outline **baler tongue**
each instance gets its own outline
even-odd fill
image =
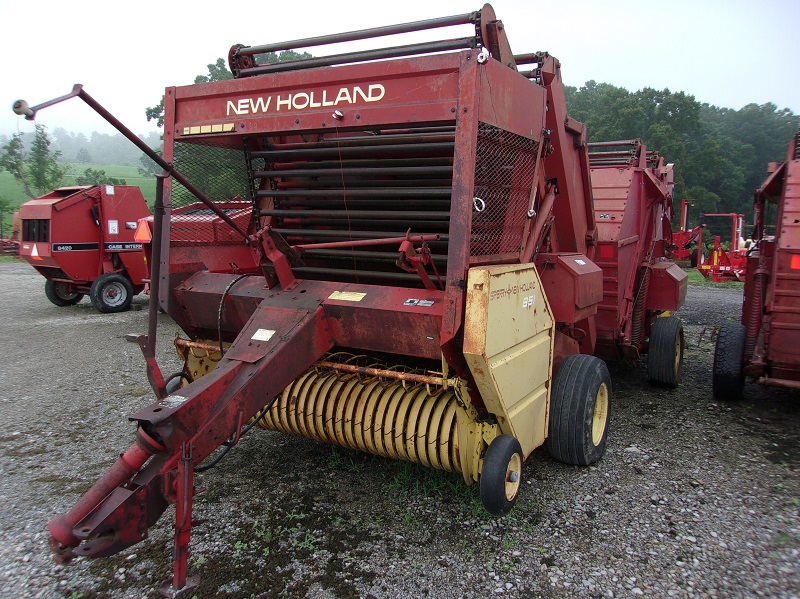
[[[175,531],[175,576],[185,579],[187,551],[190,534],[194,468],[219,446],[238,443],[244,424],[331,348],[331,340],[325,332],[324,312],[318,301],[304,296],[304,307],[290,308],[260,305],[212,373],[135,413],[131,418],[139,423],[137,441],[68,513],[50,521],[51,547],[61,561],[67,561],[76,554],[97,557],[113,554],[147,537],[147,530],[171,503],[177,504]]]

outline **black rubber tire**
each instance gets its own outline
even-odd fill
[[[45,293],[47,298],[55,305],[61,307],[75,305],[83,299],[84,295],[77,292],[72,284],[61,281],[46,280],[45,285]]]
[[[612,389],[611,378],[605,363],[597,357],[580,354],[567,357],[556,374],[551,394],[547,449],[553,458],[566,464],[587,466],[604,456],[611,414],[610,409]]]
[[[675,389],[680,382],[683,356],[684,352],[684,334],[681,320],[674,316],[655,318],[651,329],[647,365],[648,378],[651,384]]]
[[[712,391],[715,399],[721,401],[733,401],[741,398],[744,386],[744,354],[746,339],[746,328],[741,323],[725,323],[718,331],[713,363],[712,376]]]
[[[90,288],[90,299],[97,310],[104,313],[115,313],[125,311],[129,309],[133,298],[133,287],[129,279],[125,276],[119,273],[106,273],[97,278],[92,284]]]
[[[489,446],[486,452],[480,477],[480,494],[482,503],[487,512],[495,516],[500,516],[509,512],[516,502],[521,483],[523,459],[522,450],[519,442],[513,435],[503,434],[495,438]]]
[[[690,251],[690,267],[692,268],[696,268],[698,263],[698,258],[699,250],[696,248]]]

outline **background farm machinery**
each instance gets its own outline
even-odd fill
[[[60,188],[20,205],[20,257],[26,260],[46,279],[45,294],[51,302],[60,307],[77,304],[87,293],[94,307],[102,312],[117,312],[127,310],[134,296],[144,290],[149,273],[141,244],[134,239],[139,220],[151,213],[138,187],[128,186],[98,185]]]
[[[701,274],[715,283],[732,280],[744,281],[747,264],[746,255],[752,240],[746,243],[743,237],[744,215],[733,213],[700,213],[698,226],[689,228],[688,212],[694,201],[687,199],[682,199],[678,231],[672,233],[673,247],[671,257],[676,260],[688,260],[692,268],[697,268]],[[722,237],[717,234],[712,237],[713,241],[711,246],[704,245],[703,238],[704,230],[708,228],[707,218],[719,218],[730,219],[731,225],[730,241],[727,249],[723,246]]]
[[[741,323],[725,323],[718,332],[713,369],[713,394],[719,400],[735,399],[741,396],[746,377],[767,386],[800,389],[800,347],[797,342],[800,329],[800,183],[800,132],[790,141],[786,162],[769,164],[769,176],[755,193],[754,204],[755,211],[754,246],[748,251]]]
[[[750,242],[746,242],[743,236],[743,227],[744,215],[733,213],[707,213],[701,215],[701,219],[719,217],[731,220],[731,231],[729,249],[723,247],[721,235],[713,235],[713,245],[706,251],[703,245],[703,226],[699,230],[697,239],[698,249],[698,256],[697,269],[714,283],[733,280],[744,281],[747,265],[747,254],[750,248]]]
[[[666,262],[665,224],[671,215],[671,169],[636,141],[624,142],[628,158],[619,163],[596,157],[591,169],[583,125],[567,117],[559,62],[545,53],[514,55],[490,5],[464,15],[277,44],[232,47],[229,58],[234,80],[166,89],[164,158],[151,153],[77,85],[71,95],[84,99],[163,167],[153,219],[152,264],[156,264],[148,334],[138,337],[158,401],[130,416],[138,424],[135,443],[69,513],[50,521],[51,545],[59,558],[111,555],[139,541],[170,504],[176,504],[173,588],[185,585],[195,468],[220,445],[232,446],[254,425],[460,473],[467,484],[479,483],[482,503],[490,513],[503,514],[514,505],[526,457],[545,442],[553,458],[584,466],[604,455],[612,386],[604,362],[593,354],[636,357],[649,350],[650,378],[658,384],[678,384],[683,334],[678,319],[657,317],[679,307],[685,297],[686,275]],[[259,54],[448,26],[469,26],[469,37],[261,65],[254,58]],[[182,373],[165,378],[153,355],[158,302],[189,336],[175,341],[187,362]],[[21,104],[18,111],[32,118],[36,110]],[[604,198],[602,207],[593,202],[593,190]]]

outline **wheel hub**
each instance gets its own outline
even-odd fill
[[[608,416],[608,388],[606,384],[602,383],[597,392],[592,421],[592,441],[595,446],[599,445],[603,437]]]

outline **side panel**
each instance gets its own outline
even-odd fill
[[[525,457],[546,439],[554,334],[554,321],[534,264],[509,266],[481,267],[471,269],[468,276],[468,284],[464,339],[464,354],[488,411],[496,416],[501,430],[516,437],[519,441]]]

